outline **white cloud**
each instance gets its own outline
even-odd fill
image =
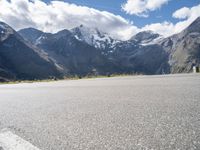
[[[69,29],[73,28],[82,24],[89,27],[95,27],[105,32],[110,33],[112,37],[123,39],[128,39],[132,35],[138,32],[138,28],[132,25],[132,23],[122,17],[105,11],[101,11],[91,8],[68,3],[60,1],[52,1],[48,4],[39,0],[0,0],[0,19],[5,22],[12,26],[13,28],[17,30],[28,27],[33,27],[41,30],[47,32],[56,32],[63,29]]]
[[[188,17],[190,13],[190,9],[188,7],[184,7],[180,9],[173,13],[173,17],[176,18],[180,19],[184,19]]]
[[[122,5],[122,8],[127,14],[140,16],[144,17],[148,17],[148,12],[153,11],[162,7],[162,5],[166,4],[166,3],[171,0],[127,0],[127,2],[126,3]]]
[[[145,30],[150,30],[156,32],[154,33],[158,33],[166,37],[171,35],[174,34],[174,24],[173,24],[170,22],[164,21],[166,22],[158,23],[150,24],[143,27],[142,30],[147,31]]]
[[[173,13],[173,16],[174,18],[183,19],[193,20],[200,16],[200,3],[199,5],[189,8],[188,7],[184,7],[180,9],[179,9]]]
[[[147,25],[141,29],[144,30],[151,30],[155,32],[159,33],[165,36],[169,36],[180,32],[190,25],[196,18],[200,16],[200,4],[198,5],[190,8],[184,7],[174,12],[172,16],[175,18],[180,19],[185,19],[180,21],[175,24],[174,24],[170,22],[166,22],[166,21],[162,23],[158,23]]]
[[[82,24],[86,26],[99,29],[110,34],[112,37],[124,40],[131,38],[135,34],[141,31],[147,30],[151,30],[162,35],[167,36],[180,32],[192,23],[200,14],[200,4],[196,6],[190,8],[184,7],[180,9],[173,13],[173,17],[177,19],[182,19],[178,23],[174,24],[168,21],[166,21],[159,23],[148,24],[141,28],[134,26],[134,24],[120,16],[111,13],[106,11],[99,11],[99,10],[83,6],[80,6],[60,1],[52,1],[47,4],[39,0],[0,0],[0,20],[1,20],[7,23],[17,30],[28,27],[33,27],[41,30],[47,32],[56,32],[63,29],[69,29],[73,28]],[[157,0],[143,0],[143,2],[149,1],[148,10],[153,10],[157,8],[161,7],[163,0],[161,0],[158,4]],[[139,14],[147,15],[148,14],[143,14],[144,10],[138,9]],[[133,1],[138,2],[142,0],[135,0]]]

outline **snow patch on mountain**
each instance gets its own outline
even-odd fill
[[[37,39],[35,44],[37,45],[42,43],[42,39],[43,40],[47,39],[47,37],[43,35],[42,35]]]
[[[158,43],[164,39],[164,37],[162,36],[160,36],[154,39],[145,40],[140,43],[140,45],[144,46],[153,45]]]
[[[98,30],[97,28],[89,28],[85,26],[81,25],[81,26],[74,28],[70,30],[71,32],[77,40],[86,42],[88,44],[95,47],[95,48],[104,49],[107,47],[111,47],[117,43],[118,41],[119,40],[112,39],[108,34]]]

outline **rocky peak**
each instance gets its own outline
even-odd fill
[[[113,45],[111,44],[115,43],[115,40],[111,38],[108,34],[103,32],[96,28],[90,28],[86,26],[82,25],[79,25],[81,26],[72,29],[71,31],[74,36],[77,40],[85,42],[90,45],[96,47],[94,48],[99,48],[103,49],[109,45]]]
[[[14,33],[14,31],[10,26],[3,22],[0,22],[0,41],[2,41],[6,39],[7,39],[7,38],[9,35]]]

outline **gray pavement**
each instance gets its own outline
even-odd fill
[[[160,149],[167,150],[176,149],[185,150],[200,149],[200,74],[184,74],[182,75],[150,76],[121,77],[92,79],[88,79],[42,83],[28,83],[18,84],[0,85],[0,130],[5,129],[9,130],[43,150],[84,150],[88,149],[93,150],[119,150]]]

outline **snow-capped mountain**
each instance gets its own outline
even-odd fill
[[[62,67],[64,71],[70,75],[82,75],[93,74],[95,69],[95,74],[124,73],[131,73],[154,74],[169,73],[186,72],[190,72],[193,64],[199,64],[200,62],[199,48],[200,30],[200,17],[181,33],[165,38],[160,35],[150,31],[141,32],[133,36],[130,40],[122,41],[115,40],[107,34],[94,28],[89,28],[82,25],[76,28],[69,30],[63,30],[53,34],[30,29],[24,29],[19,32],[24,38],[32,42],[37,47],[44,50],[54,61]],[[22,31],[24,30],[29,30],[26,32]]]
[[[98,49],[104,50],[109,48],[113,48],[115,45],[116,44],[120,42],[119,40],[116,40],[111,37],[106,33],[100,31],[96,28],[91,28],[81,25],[78,27],[74,28],[70,30],[65,29],[54,34],[42,32],[42,31],[32,28],[28,28],[18,31],[18,33],[22,36],[28,41],[34,44],[35,45],[39,45],[50,38],[52,38],[52,35],[54,35],[54,38],[59,38],[62,36],[68,36],[73,37],[72,36],[77,40],[88,44]]]
[[[81,25],[78,27],[74,28],[70,30],[71,32],[77,40],[86,42],[87,43],[90,45],[95,47],[96,48],[101,49],[105,49],[109,47],[113,47],[115,44],[119,42],[119,40],[116,40],[110,37],[108,34],[98,30],[97,28],[91,28]]]
[[[35,38],[34,39],[34,45],[45,51],[56,63],[57,64],[62,67],[64,71],[63,72],[68,75],[85,75],[94,73],[94,69],[95,70],[95,74],[106,74],[109,72],[113,71],[117,72],[117,68],[112,62],[108,61],[107,57],[101,53],[103,50],[96,48],[93,46],[82,40],[78,39],[77,38],[75,34],[74,34],[70,31],[66,29],[63,30],[58,32],[54,34],[50,33],[43,33]],[[33,40],[31,36],[26,35],[27,31],[25,33],[24,30],[28,30],[28,32],[32,32],[34,30],[24,29],[19,31],[19,32],[26,40],[31,41]],[[34,31],[33,35],[36,32]]]

